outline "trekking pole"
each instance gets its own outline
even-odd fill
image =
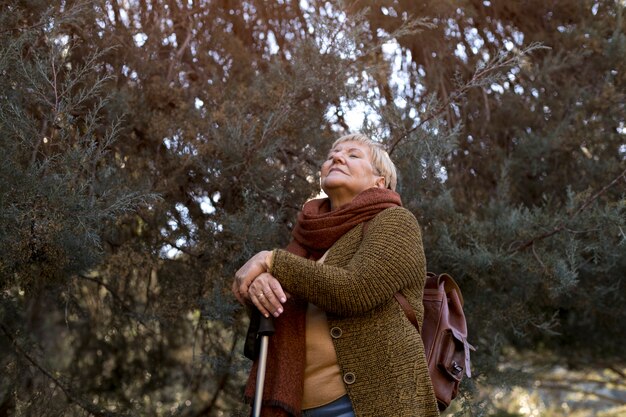
[[[274,324],[271,316],[267,318],[262,316],[261,315],[259,327],[257,333],[257,337],[261,336],[256,383],[256,387],[253,406],[253,417],[260,417],[262,400],[265,378],[266,371],[269,336],[274,335]]]

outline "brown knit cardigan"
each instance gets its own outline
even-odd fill
[[[362,225],[358,225],[338,240],[330,249],[324,263],[319,264],[282,250],[275,250],[270,273],[279,280],[285,291],[305,299],[326,311],[331,334],[345,386],[357,417],[402,416],[439,417],[437,406],[427,368],[422,341],[416,330],[406,317],[392,294],[401,290],[413,307],[420,323],[423,317],[422,297],[426,268],[420,229],[414,216],[401,206],[384,210],[369,222],[366,236],[362,235]]]

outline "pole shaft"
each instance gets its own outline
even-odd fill
[[[257,371],[256,388],[253,406],[253,417],[260,417],[262,400],[265,378],[267,358],[269,337],[270,336],[264,335],[261,338],[258,367]]]

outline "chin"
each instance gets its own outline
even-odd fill
[[[335,190],[344,186],[346,186],[345,185],[344,181],[334,180],[328,180],[330,181],[326,181],[322,182],[321,187],[324,192],[328,194],[329,191]]]

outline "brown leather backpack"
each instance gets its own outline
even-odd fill
[[[451,276],[447,274],[437,275],[428,271],[423,296],[424,313],[423,326],[421,332],[414,310],[404,296],[400,292],[394,295],[404,311],[406,316],[416,328],[423,340],[428,367],[439,409],[443,411],[458,394],[459,385],[464,375],[471,378],[470,361],[470,350],[476,350],[467,340],[467,328],[465,316],[463,310],[463,300],[461,292],[458,286]]]

